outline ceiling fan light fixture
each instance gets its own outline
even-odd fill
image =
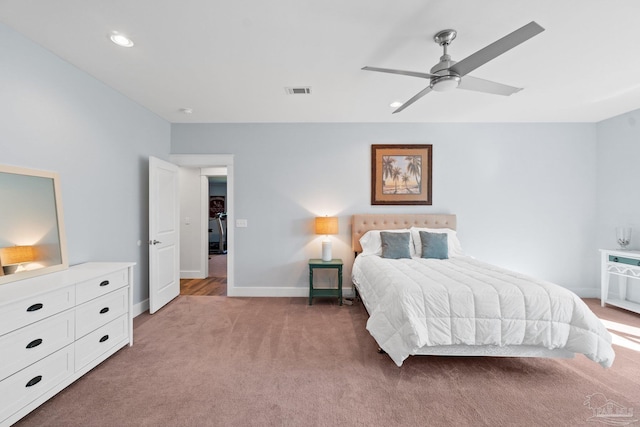
[[[430,85],[433,91],[444,92],[452,90],[458,87],[461,79],[458,75],[446,75],[432,78]]]

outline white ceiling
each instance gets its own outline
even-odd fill
[[[640,0],[273,0],[0,0],[1,21],[172,123],[277,122],[596,122],[640,107]],[[533,20],[547,30],[469,74],[525,89],[509,97],[460,90],[444,93],[430,93],[402,112],[392,115],[391,101],[406,101],[429,84],[423,79],[360,70],[365,65],[427,72],[439,60],[442,50],[433,40],[434,33],[447,28],[457,29],[459,35],[448,50],[454,60],[460,60]],[[108,35],[113,30],[128,34],[135,42],[134,48],[121,48],[109,42]],[[312,95],[286,95],[285,87],[312,86]],[[193,108],[193,114],[180,113],[181,108]]]

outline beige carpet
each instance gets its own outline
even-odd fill
[[[493,358],[411,357],[398,369],[386,355],[376,353],[376,344],[365,329],[367,315],[361,304],[339,307],[334,300],[319,300],[309,307],[306,298],[241,298],[181,296],[153,316],[144,314],[135,319],[134,346],[121,351],[18,423],[19,427],[36,426],[546,426],[606,425],[588,420],[594,411],[583,404],[589,395],[600,393],[617,404],[634,409],[640,416],[640,352],[616,346],[617,358],[612,368],[606,370],[583,356],[568,360]],[[625,333],[627,339],[639,343],[640,316],[612,308],[600,309],[593,299],[590,303],[601,317],[637,328]]]

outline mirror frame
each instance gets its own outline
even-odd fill
[[[68,269],[69,265],[68,258],[66,236],[63,217],[62,200],[59,175],[54,172],[38,170],[6,165],[0,165],[0,173],[4,173],[52,179],[54,193],[55,207],[57,218],[58,237],[60,249],[61,262],[58,264],[44,267],[32,270],[21,271],[13,274],[3,275],[0,276],[0,285],[25,279]]]

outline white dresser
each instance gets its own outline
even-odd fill
[[[67,270],[0,285],[0,427],[11,425],[76,380],[124,346],[133,344],[132,292],[134,263],[92,263],[73,266]]]
[[[622,250],[609,250],[601,249],[601,305],[610,304],[633,312],[640,313],[640,303],[634,302],[627,299],[627,287],[629,283],[628,279],[632,278],[631,285],[640,286],[640,251]],[[618,295],[612,295],[609,291],[609,282],[612,275],[618,277]]]

